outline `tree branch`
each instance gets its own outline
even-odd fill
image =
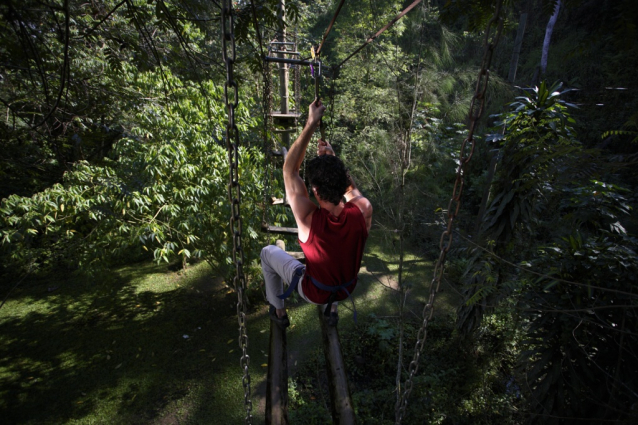
[[[65,35],[64,58],[61,74],[61,80],[58,95],[54,104],[48,114],[44,117],[40,123],[32,127],[33,128],[39,127],[46,122],[53,113],[57,110],[58,106],[63,94],[67,77],[69,64],[69,38],[70,34],[69,19],[70,21],[68,0],[64,0],[65,24]]]
[[[125,1],[127,0],[123,0],[115,6],[102,20],[95,25],[88,31],[81,35],[82,36],[75,37],[76,39],[83,38],[87,37],[89,35],[93,32],[102,24],[118,9],[127,2]]]
[[[537,272],[530,269],[510,262],[463,236],[458,231],[454,231],[457,235],[470,244],[480,249],[499,261],[518,269],[540,277],[541,277],[559,282],[565,283],[590,289],[597,289],[603,291],[627,295],[632,298],[638,298],[635,294],[629,292],[587,284],[566,280],[542,273]]]

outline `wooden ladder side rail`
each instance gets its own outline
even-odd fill
[[[317,309],[321,325],[323,345],[327,368],[331,401],[331,407],[333,420],[333,424],[344,425],[351,425],[356,424],[356,419],[347,379],[338,332],[336,327],[328,326],[324,317],[324,307],[318,305]]]
[[[268,425],[288,425],[288,419],[287,412],[288,404],[288,379],[287,356],[287,341],[286,330],[281,328],[270,320],[270,337],[268,362],[267,383],[265,422]]]

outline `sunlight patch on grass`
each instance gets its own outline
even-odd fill
[[[109,424],[114,423],[201,423],[218,424],[241,423],[245,413],[236,312],[236,295],[211,273],[209,265],[202,262],[184,270],[166,265],[134,264],[116,269],[102,280],[89,281],[78,277],[60,279],[57,290],[48,291],[51,280],[30,282],[16,292],[0,312],[0,409],[7,412],[11,423]],[[354,298],[360,323],[371,314],[392,316],[398,313],[396,293],[377,282],[377,277],[383,280],[397,279],[398,257],[384,254],[385,248],[372,232],[364,258],[364,266]],[[255,423],[262,423],[265,398],[268,347],[270,322],[267,307],[258,301],[249,310],[248,323],[251,386]],[[292,324],[288,331],[288,353],[295,359],[288,367],[302,363],[312,351],[321,348],[321,334],[317,307],[297,299],[286,303]],[[431,264],[408,251],[405,257],[405,280],[413,285],[412,304],[424,299],[430,279]],[[356,329],[349,299],[340,305],[340,332]]]

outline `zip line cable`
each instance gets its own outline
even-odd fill
[[[252,14],[254,22],[255,30],[259,43],[261,57],[263,58],[265,56],[264,53],[262,38],[259,27],[258,22],[255,5],[253,0],[251,0],[250,5],[251,3]]]
[[[345,1],[346,0],[341,0],[341,1],[328,27],[319,46],[319,47],[316,51],[316,55],[319,56],[325,41],[332,28],[341,9]]]
[[[375,34],[367,39],[361,46],[352,53],[344,60],[332,69],[337,69],[339,68],[355,55],[382,34],[410,11],[422,1],[420,0],[416,0],[411,4]]]
[[[421,2],[421,0],[416,0],[406,8],[375,34],[367,39],[362,46],[361,46],[352,53],[344,60],[336,66],[332,67],[333,73],[333,77],[332,86],[334,90],[334,79],[339,68],[360,51],[386,31]],[[327,38],[345,1],[346,0],[341,0],[329,25],[317,50],[315,51],[314,55],[317,59]],[[315,86],[315,98],[319,98],[319,81],[316,77]],[[322,138],[325,138],[323,126],[321,126],[322,134]],[[331,101],[335,101],[333,97]],[[332,94],[334,97],[334,92]]]

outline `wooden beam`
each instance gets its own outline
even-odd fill
[[[276,234],[292,235],[296,235],[298,234],[298,230],[297,228],[287,227],[269,226],[271,225],[262,224],[262,231],[268,232]]]
[[[327,322],[323,315],[324,307],[318,306],[318,313],[321,325],[324,352],[326,360],[331,400],[331,407],[333,420],[333,424],[344,425],[350,425],[357,424],[346,376],[345,364],[343,360],[338,332],[336,327],[328,326]]]
[[[266,425],[288,425],[288,420],[287,414],[288,394],[287,348],[287,343],[286,330],[276,325],[274,322],[270,321],[270,338],[268,364],[266,406]]]
[[[267,425],[288,425],[287,411],[288,393],[287,352],[287,343],[286,330],[277,325],[271,319],[270,324],[270,336],[267,379],[266,410],[265,415]],[[285,243],[281,240],[277,240],[276,245],[283,250],[285,250]]]

